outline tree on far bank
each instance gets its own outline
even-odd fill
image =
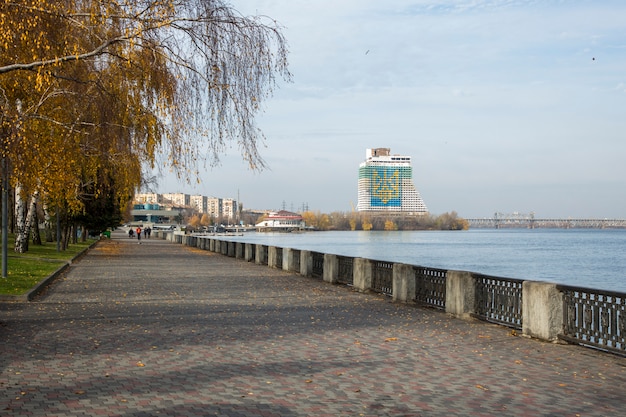
[[[211,224],[211,220],[210,216],[206,213],[203,213],[200,220],[200,225],[204,226],[208,226]]]

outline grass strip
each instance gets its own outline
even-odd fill
[[[93,239],[69,245],[66,250],[57,252],[55,242],[46,242],[41,245],[37,245],[29,244],[29,251],[23,254],[14,252],[14,237],[9,235],[8,255],[7,264],[7,278],[0,278],[0,295],[22,295],[27,293],[40,282],[49,276],[59,268],[85,250],[94,243]]]

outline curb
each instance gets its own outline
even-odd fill
[[[95,242],[61,266],[50,275],[39,282],[29,291],[27,293],[18,295],[0,295],[0,302],[28,302],[33,301],[36,296],[40,294],[74,263],[91,250],[94,246],[100,242],[100,240],[95,241]]]

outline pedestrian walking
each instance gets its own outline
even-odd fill
[[[141,232],[142,232],[140,227],[137,227],[136,232],[138,240],[138,243],[141,244]]]

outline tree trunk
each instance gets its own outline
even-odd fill
[[[71,226],[71,244],[77,244],[78,242],[78,232],[77,234],[78,228],[76,224],[75,224]]]
[[[15,212],[16,224],[15,241],[14,250],[18,253],[25,253],[28,249],[29,225],[26,221],[25,203],[22,197],[21,186],[19,183],[15,187]]]
[[[62,226],[61,241],[61,250],[64,251],[67,249],[69,240],[70,232],[71,228],[68,224],[64,222],[64,225]]]
[[[33,197],[32,210],[31,222],[32,240],[33,245],[42,245],[41,236],[39,226],[39,222],[37,210],[38,195],[37,193],[37,198]]]
[[[55,229],[51,218],[50,213],[45,203],[44,202],[43,209],[44,217],[44,221],[45,229],[44,227],[45,235],[45,241],[48,242],[53,242],[55,241],[55,237],[56,235],[54,231]]]

